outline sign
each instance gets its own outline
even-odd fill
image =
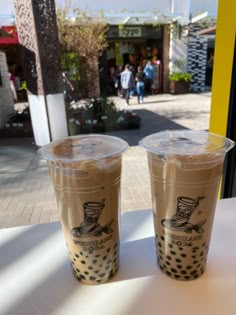
[[[141,27],[121,27],[123,28],[119,28],[119,37],[126,37],[124,38],[131,37],[140,37],[142,36]]]

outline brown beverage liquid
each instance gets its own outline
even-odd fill
[[[69,163],[64,163],[53,161],[48,161],[51,176],[53,183],[60,214],[60,219],[69,253],[74,275],[80,281],[86,284],[100,284],[105,282],[115,274],[119,267],[119,213],[121,162],[121,155],[115,156],[95,161],[92,160]]]
[[[167,275],[172,278],[182,280],[190,280],[198,278],[205,270],[216,204],[220,178],[224,159],[224,154],[212,154],[189,156],[169,156],[165,157],[148,152],[149,170],[150,170],[154,220],[155,235],[158,264],[161,270]]]

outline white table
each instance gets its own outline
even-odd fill
[[[97,286],[82,285],[73,277],[63,237],[59,223],[54,223],[5,229],[0,230],[0,315],[65,315],[69,314],[88,315],[166,315],[170,314],[211,315],[236,315],[236,198],[222,200],[218,202],[210,250],[209,254],[207,271],[197,280],[185,282],[170,279],[161,272],[157,266],[156,261],[152,220],[152,212],[148,210],[129,212],[122,215],[122,224],[121,235],[122,239],[120,268],[116,276],[108,283]]]

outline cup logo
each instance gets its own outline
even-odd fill
[[[83,237],[100,236],[104,233],[106,234],[110,234],[114,231],[111,227],[111,226],[114,220],[113,219],[108,222],[105,226],[101,226],[98,221],[103,209],[104,209],[105,205],[105,199],[101,199],[103,200],[100,202],[86,202],[83,204],[84,212],[84,219],[82,223],[81,223],[79,227],[76,227],[71,230],[71,234],[75,237]]]
[[[169,229],[177,231],[183,231],[187,233],[191,233],[194,231],[198,233],[204,233],[204,229],[201,227],[206,223],[206,219],[200,221],[196,224],[191,224],[193,223],[189,222],[193,213],[197,207],[198,207],[200,202],[205,197],[198,197],[195,199],[181,196],[177,198],[177,202],[176,213],[177,214],[173,215],[171,219],[163,219],[161,222],[162,226],[163,226]]]

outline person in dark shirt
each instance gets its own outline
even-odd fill
[[[135,77],[136,83],[137,97],[139,105],[141,103],[143,103],[144,93],[144,81],[145,75],[143,71],[141,66],[139,66],[138,69],[137,73]]]

